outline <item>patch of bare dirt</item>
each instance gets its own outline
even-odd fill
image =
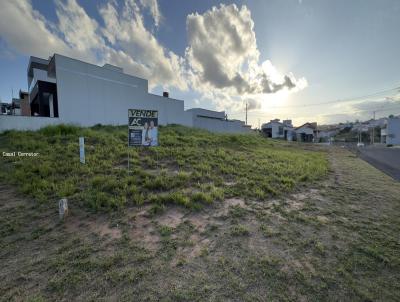
[[[231,199],[226,199],[223,204],[225,208],[232,206],[238,206],[245,207],[246,205],[244,200],[239,198],[229,198]]]
[[[139,245],[151,251],[155,251],[159,248],[160,237],[157,233],[157,231],[154,226],[151,220],[148,216],[146,208],[136,214],[132,217],[132,221],[130,221],[131,229],[129,232],[129,235],[132,240]]]
[[[233,207],[237,206],[242,208],[249,209],[249,206],[247,206],[244,200],[240,198],[228,198],[230,199],[225,199],[221,204],[223,205],[216,209],[214,213],[214,217],[219,217],[226,216],[229,214],[229,210]]]
[[[304,202],[294,199],[290,199],[286,200],[286,203],[290,210],[300,210],[304,208]]]
[[[181,261],[186,262],[200,256],[204,253],[206,253],[211,245],[211,243],[210,239],[206,238],[203,237],[197,234],[192,234],[189,239],[189,243],[187,246],[183,247],[179,247],[177,250],[176,255],[172,261],[171,262],[171,266],[177,266]]]
[[[70,216],[65,219],[64,223],[65,229],[66,227],[67,232],[72,233],[86,234],[93,233],[97,234],[102,237],[108,237],[113,240],[121,238],[122,232],[118,227],[110,227],[109,222],[107,219],[101,217],[97,218],[85,218],[83,221],[82,217],[76,216]]]
[[[287,206],[289,210],[302,210],[305,206],[306,201],[309,200],[313,200],[324,201],[324,199],[320,194],[320,190],[316,189],[309,189],[309,190],[302,192],[289,195],[291,196],[285,200],[286,206]]]
[[[197,231],[200,233],[204,232],[207,226],[208,225],[212,222],[211,221],[210,215],[202,212],[200,213],[193,214],[189,216],[188,216],[187,220],[193,225],[194,225],[196,231]]]
[[[22,199],[18,198],[18,196],[14,189],[13,189],[9,186],[4,185],[0,185],[0,208],[3,209],[9,209],[17,207],[26,204],[26,201]]]
[[[285,263],[281,269],[281,271],[290,274],[295,272],[296,271],[301,271],[312,275],[316,274],[314,266],[308,260],[304,258],[301,259],[288,259]]]
[[[170,227],[175,228],[180,224],[183,222],[183,218],[185,214],[180,209],[176,208],[173,208],[169,209],[164,213],[157,219],[159,223],[159,224]]]

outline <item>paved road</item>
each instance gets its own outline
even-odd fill
[[[378,169],[389,175],[400,182],[400,148],[392,148],[377,146],[368,146],[363,148],[358,148],[359,152],[358,153],[359,157],[363,159]]]

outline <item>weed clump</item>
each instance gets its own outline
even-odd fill
[[[230,232],[232,236],[245,236],[250,234],[250,233],[246,226],[238,224],[239,225],[233,225],[231,228]]]

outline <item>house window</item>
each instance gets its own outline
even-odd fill
[[[283,126],[279,126],[278,134],[281,135],[283,135]]]

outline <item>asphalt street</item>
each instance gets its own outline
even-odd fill
[[[366,161],[378,169],[389,175],[400,182],[400,148],[387,147],[381,146],[367,146],[359,148],[357,153],[359,157]]]

